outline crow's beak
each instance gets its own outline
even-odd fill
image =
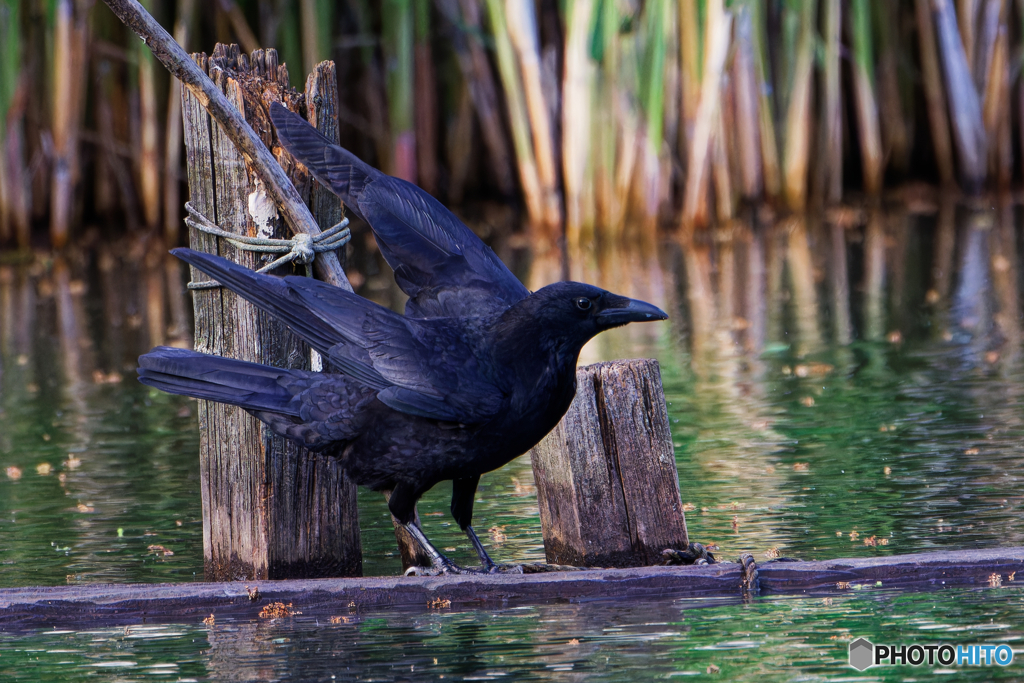
[[[657,307],[643,301],[621,297],[617,297],[611,303],[612,305],[599,312],[595,318],[600,325],[614,327],[633,322],[644,322],[664,320],[668,318],[667,314]]]

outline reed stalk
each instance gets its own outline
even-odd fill
[[[992,143],[989,148],[988,170],[1000,188],[1007,188],[1012,174],[1012,156],[1009,126],[1009,91],[1008,32],[1003,13],[1007,7],[999,1],[986,4],[983,16],[981,36],[979,42],[979,69],[984,54],[986,73],[981,83],[983,121],[987,139]]]
[[[372,141],[378,165],[382,168],[390,167],[393,149],[388,124],[388,99],[385,93],[386,83],[372,40],[375,35],[368,0],[353,0],[350,6],[356,26],[357,35],[361,42],[360,53],[363,75],[360,85],[360,94],[365,104],[366,130]],[[345,108],[344,94],[341,103],[343,112]]]
[[[53,102],[51,116],[51,128],[53,143],[53,152],[50,197],[50,237],[53,248],[62,249],[67,243],[71,227],[75,187],[74,178],[77,162],[77,136],[76,125],[78,118],[76,95],[78,86],[76,57],[81,57],[76,50],[76,29],[73,3],[69,0],[59,0],[56,4],[53,37]]]
[[[679,22],[678,2],[670,1],[666,7],[667,16],[665,28],[665,47],[663,85],[664,117],[660,157],[663,165],[667,165],[671,168],[677,158],[675,151],[680,134],[681,108],[681,99],[678,95],[681,87],[681,71],[679,39],[681,30]],[[662,194],[662,208],[671,208],[671,173],[665,173],[661,184]]]
[[[218,0],[220,10],[226,15],[232,31],[239,44],[244,52],[250,53],[260,48],[261,44],[249,24],[241,7],[233,0]]]
[[[1016,85],[1016,103],[1017,117],[1018,121],[1024,121],[1024,78],[1018,78]],[[1016,14],[1020,23],[1018,26],[1021,35],[1024,35],[1024,0],[1017,0],[1016,5]],[[1024,135],[1020,135],[1021,146],[1019,159],[1024,163]]]
[[[301,24],[300,11],[296,4],[290,2],[279,5],[280,16],[277,28],[278,32],[276,40],[280,63],[300,65],[304,63],[303,51],[301,35]],[[352,4],[353,12],[357,17],[361,17],[360,9],[366,5],[366,0],[355,0]],[[289,73],[290,79],[292,73],[298,74],[301,69],[291,69]],[[289,81],[293,87],[302,87],[297,81]],[[381,106],[380,116],[384,117],[384,110]],[[366,24],[362,23],[360,27],[360,33]],[[387,155],[383,155],[380,159],[385,159]]]
[[[300,0],[299,6],[304,74],[313,72],[317,64],[331,57],[331,47],[333,11],[334,2],[330,0]],[[395,11],[398,7],[384,7],[385,16],[391,11]]]
[[[944,185],[950,185],[954,180],[954,166],[952,146],[950,138],[949,122],[946,111],[946,102],[931,10],[931,0],[915,0],[915,12],[920,52],[920,60],[922,75],[922,82],[930,128],[932,146],[938,170],[940,182]]]
[[[876,80],[878,101],[878,115],[883,145],[882,167],[888,161],[889,165],[902,173],[907,169],[910,153],[910,135],[906,118],[903,111],[898,65],[901,61],[900,46],[898,39],[901,7],[900,3],[874,0],[875,29],[878,40]]]
[[[544,224],[550,229],[557,229],[562,223],[550,113],[542,85],[538,27],[533,0],[506,0],[504,4],[507,29],[518,63],[532,139],[537,172],[544,203]]]
[[[166,246],[173,246],[179,243],[182,222],[181,218],[180,181],[182,142],[182,134],[181,85],[179,80],[172,76],[170,80],[165,136],[165,161],[163,179],[164,237]],[[187,51],[197,0],[179,0],[173,35],[176,42]]]
[[[707,222],[706,196],[708,163],[712,152],[711,139],[716,128],[721,94],[721,78],[730,42],[731,16],[723,11],[722,0],[708,0],[706,37],[704,62],[706,67],[703,80],[688,162],[682,218],[683,231],[688,231]]]
[[[681,122],[679,140],[679,156],[684,159],[688,158],[701,92],[701,24],[699,20],[698,0],[679,0],[678,5],[679,24],[680,98],[680,112]]]
[[[636,85],[639,81],[639,70],[638,41],[629,35],[621,37],[618,43],[620,49],[619,66],[616,77],[619,84],[616,94],[617,142],[617,156],[615,162],[615,208],[619,212],[618,219],[610,233],[619,235],[623,232],[639,155],[640,147],[637,142],[641,133],[640,113],[635,105],[637,96]]]
[[[524,90],[502,5],[501,0],[485,0],[494,41],[499,73],[504,88],[514,148],[530,221],[533,226],[546,231],[550,218],[538,172]]]
[[[601,70],[602,106],[594,106],[597,71],[591,58],[591,27],[596,3],[586,0],[567,4],[564,79],[562,89],[562,154],[566,220],[565,227],[567,243],[571,251],[578,248],[582,240],[590,235],[593,227],[588,218],[593,219],[595,212],[592,206],[595,194],[589,190],[595,180],[603,185],[601,194],[607,196],[606,207],[614,195],[610,190],[610,179],[614,163],[614,139],[609,143],[609,130],[605,124],[610,117],[606,106],[615,102],[615,87],[610,64],[606,63]],[[610,36],[606,22],[616,23],[618,15],[613,2],[600,2],[600,9],[603,13],[596,22],[599,33],[594,37],[602,43],[602,57],[606,59],[613,54],[615,37]],[[591,145],[594,135],[601,135],[594,158],[591,164]],[[592,113],[597,117],[598,127],[593,126]],[[593,176],[588,172],[593,168],[598,169]],[[601,213],[607,216],[612,210],[607,209]]]
[[[711,161],[715,192],[715,205],[718,224],[722,225],[732,220],[734,216],[734,184],[731,174],[731,167],[735,166],[730,161],[730,155],[728,150],[727,131],[736,130],[727,99],[723,98],[718,116],[715,120],[715,127],[712,137],[712,154]]]
[[[1003,26],[1003,12],[1004,4],[1003,0],[984,0],[976,14],[977,19],[974,51],[973,55],[974,59],[970,65],[972,69],[975,86],[979,93],[984,93],[990,76],[992,63],[1000,30]]]
[[[986,178],[987,148],[988,144],[982,119],[981,104],[971,76],[970,64],[957,28],[957,20],[951,0],[933,0],[933,10],[936,23],[939,51],[942,61],[946,92],[952,121],[953,140],[958,154],[961,181],[966,191],[975,192],[981,188]]]
[[[812,0],[800,0],[798,7],[798,24],[792,75],[789,81],[785,130],[785,145],[783,158],[784,191],[789,207],[795,211],[803,211],[806,204],[807,180],[810,145],[810,128],[806,123],[811,120],[813,93],[814,30],[817,4]]]
[[[438,154],[437,132],[438,120],[437,83],[431,46],[431,30],[430,0],[414,0],[415,34],[414,60],[415,64],[415,125],[417,168],[419,185],[429,193],[436,194],[438,190]]]
[[[851,26],[853,41],[854,62],[853,66],[854,100],[861,152],[864,189],[868,195],[877,195],[881,190],[884,160],[881,143],[875,87],[872,36],[869,0],[851,0]]]
[[[771,72],[768,59],[765,9],[761,2],[754,0],[748,4],[751,14],[752,33],[751,33],[757,89],[759,96],[758,114],[764,186],[768,198],[777,197],[781,192],[782,185],[781,172],[775,122],[775,110],[768,76]]]
[[[614,239],[621,231],[625,209],[615,189],[615,176],[618,163],[617,152],[620,130],[620,90],[623,86],[620,79],[621,58],[620,33],[621,17],[617,3],[604,1],[598,4],[599,15],[596,20],[594,48],[589,51],[598,65],[595,76],[593,113],[595,120],[591,138],[593,142],[593,190],[592,194],[594,219],[604,234]],[[577,35],[567,38],[567,56],[569,52],[568,45],[575,39],[574,46],[578,49],[586,47],[585,34],[581,29],[583,23],[578,18]],[[566,235],[573,237],[568,200],[568,179],[566,175]],[[563,150],[568,135],[577,135],[579,122],[574,120],[571,128],[563,127]],[[582,222],[580,216],[588,215],[586,209],[579,205],[573,208],[577,213],[577,222]],[[586,183],[577,178],[573,182],[586,188]],[[568,167],[563,153],[563,163],[568,174]],[[576,143],[576,148],[582,147],[582,143]]]
[[[9,182],[7,178],[7,170],[5,146],[3,139],[0,139],[0,247],[2,247],[10,241],[11,235],[10,199]]]
[[[735,52],[732,70],[732,80],[735,115],[735,143],[740,180],[740,192],[746,200],[755,200],[761,196],[763,191],[762,171],[763,167],[758,116],[758,101],[757,80],[754,63],[754,52],[752,14],[749,6],[739,5],[736,10],[734,36]]]
[[[669,16],[668,0],[649,0],[644,8],[642,41],[644,45],[640,76],[640,101],[643,112],[643,124],[638,140],[640,161],[636,198],[645,235],[655,229],[662,186],[659,157],[663,137],[664,115],[664,79],[666,55],[666,32]],[[727,30],[725,41],[728,46],[728,19],[724,19],[720,0],[710,0],[708,12],[710,18],[713,5],[717,13],[714,19],[716,27],[724,22]]]
[[[448,203],[452,205],[461,204],[470,170],[474,146],[474,113],[473,98],[468,84],[463,81],[462,86],[456,98],[457,102],[456,109],[447,127],[446,144],[446,155],[449,169],[448,190]]]
[[[156,78],[156,62],[148,46],[141,42],[135,42],[138,74],[140,144],[137,161],[137,171],[139,178],[139,194],[146,228],[155,228],[159,223],[161,212],[161,170],[159,146],[161,137],[158,113]],[[142,4],[149,12],[153,4],[152,0],[146,0]]]
[[[982,0],[956,0],[956,20],[966,59],[968,71],[973,72],[976,52],[976,21]]]
[[[823,0],[822,5],[823,14],[822,27],[824,36],[823,103],[821,118],[821,147],[823,158],[820,165],[825,200],[830,203],[840,202],[842,195],[843,171],[842,144],[842,105],[840,49],[841,45],[842,17],[842,0]]]
[[[113,177],[109,179],[116,189],[116,193],[110,188],[104,189],[104,193],[117,194],[123,210],[126,227],[129,232],[135,232],[142,224],[131,169],[126,159],[130,159],[130,155],[119,155],[119,143],[117,139],[115,124],[115,104],[123,98],[122,84],[116,79],[108,62],[104,60],[97,60],[94,64],[96,74],[94,78],[97,91],[94,113],[106,171]],[[111,208],[113,200],[107,197],[112,203],[106,208]]]
[[[413,115],[414,111],[414,82],[413,37],[414,21],[412,0],[387,0],[382,8],[383,34],[387,68],[386,73],[389,123],[391,135],[391,155],[388,161],[388,171],[391,175],[416,183],[416,145]]]
[[[499,191],[506,197],[512,197],[515,187],[512,153],[510,151],[498,100],[498,91],[491,68],[480,38],[481,25],[479,0],[436,0],[436,5],[452,27],[453,45],[460,70],[469,90],[480,125],[484,144],[489,156],[487,164],[492,173]]]
[[[9,156],[7,139],[13,137],[8,117],[15,94],[16,87],[20,77],[20,13],[18,0],[0,0],[0,245],[7,243],[11,239],[14,220],[13,202],[14,184],[8,160]]]

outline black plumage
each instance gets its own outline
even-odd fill
[[[404,316],[351,293],[309,278],[261,275],[216,256],[179,248],[173,253],[280,320],[334,364],[339,374],[282,369],[176,349],[158,348],[140,358],[139,381],[166,391],[238,405],[265,422],[277,433],[338,459],[354,481],[375,490],[392,489],[388,508],[423,546],[439,571],[458,569],[434,548],[413,522],[415,501],[439,481],[453,480],[452,514],[473,543],[486,569],[495,567],[470,525],[478,478],[526,452],[558,423],[575,395],[576,362],[583,344],[601,331],[631,322],[661,320],[668,317],[656,307],[581,283],[559,282],[531,294],[472,232],[437,201],[412,184],[384,175],[324,138],[301,118],[274,104],[270,112],[284,146],[370,226],[403,291],[410,296]]]

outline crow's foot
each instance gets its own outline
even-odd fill
[[[405,576],[430,576],[483,574],[482,570],[460,567],[446,558],[442,560],[429,567],[420,567],[416,566],[408,568],[405,572]]]

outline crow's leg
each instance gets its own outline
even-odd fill
[[[522,567],[518,565],[498,565],[490,558],[478,536],[471,525],[474,500],[480,475],[453,480],[453,489],[451,505],[451,512],[456,521],[472,543],[480,560],[484,571],[490,573],[502,572],[507,573],[522,573]]]
[[[498,570],[498,565],[490,558],[478,536],[469,524],[463,529],[473,545],[482,564],[484,571],[489,572],[493,572]]]
[[[400,482],[395,485],[388,499],[388,505],[391,512],[408,534],[415,538],[429,559],[431,565],[427,573],[457,574],[474,572],[459,567],[438,551],[415,522],[415,503],[426,489],[419,490],[413,485]]]
[[[471,525],[475,495],[480,477],[478,475],[462,478],[454,479],[450,509],[455,520],[466,534],[473,545],[485,571],[490,572],[494,571],[497,565],[491,560],[484,547]]]
[[[405,530],[405,526],[392,514],[396,541],[402,558],[403,570],[412,567],[430,566],[431,562],[429,557],[415,538]],[[412,518],[411,523],[417,526],[422,526],[414,505],[411,512]],[[389,488],[382,491],[386,501],[390,502],[392,492]]]
[[[420,528],[414,524],[410,523],[402,526],[418,541],[431,560],[431,565],[429,573],[450,574],[462,574],[479,573],[472,570],[465,569],[452,562],[434,547]]]

